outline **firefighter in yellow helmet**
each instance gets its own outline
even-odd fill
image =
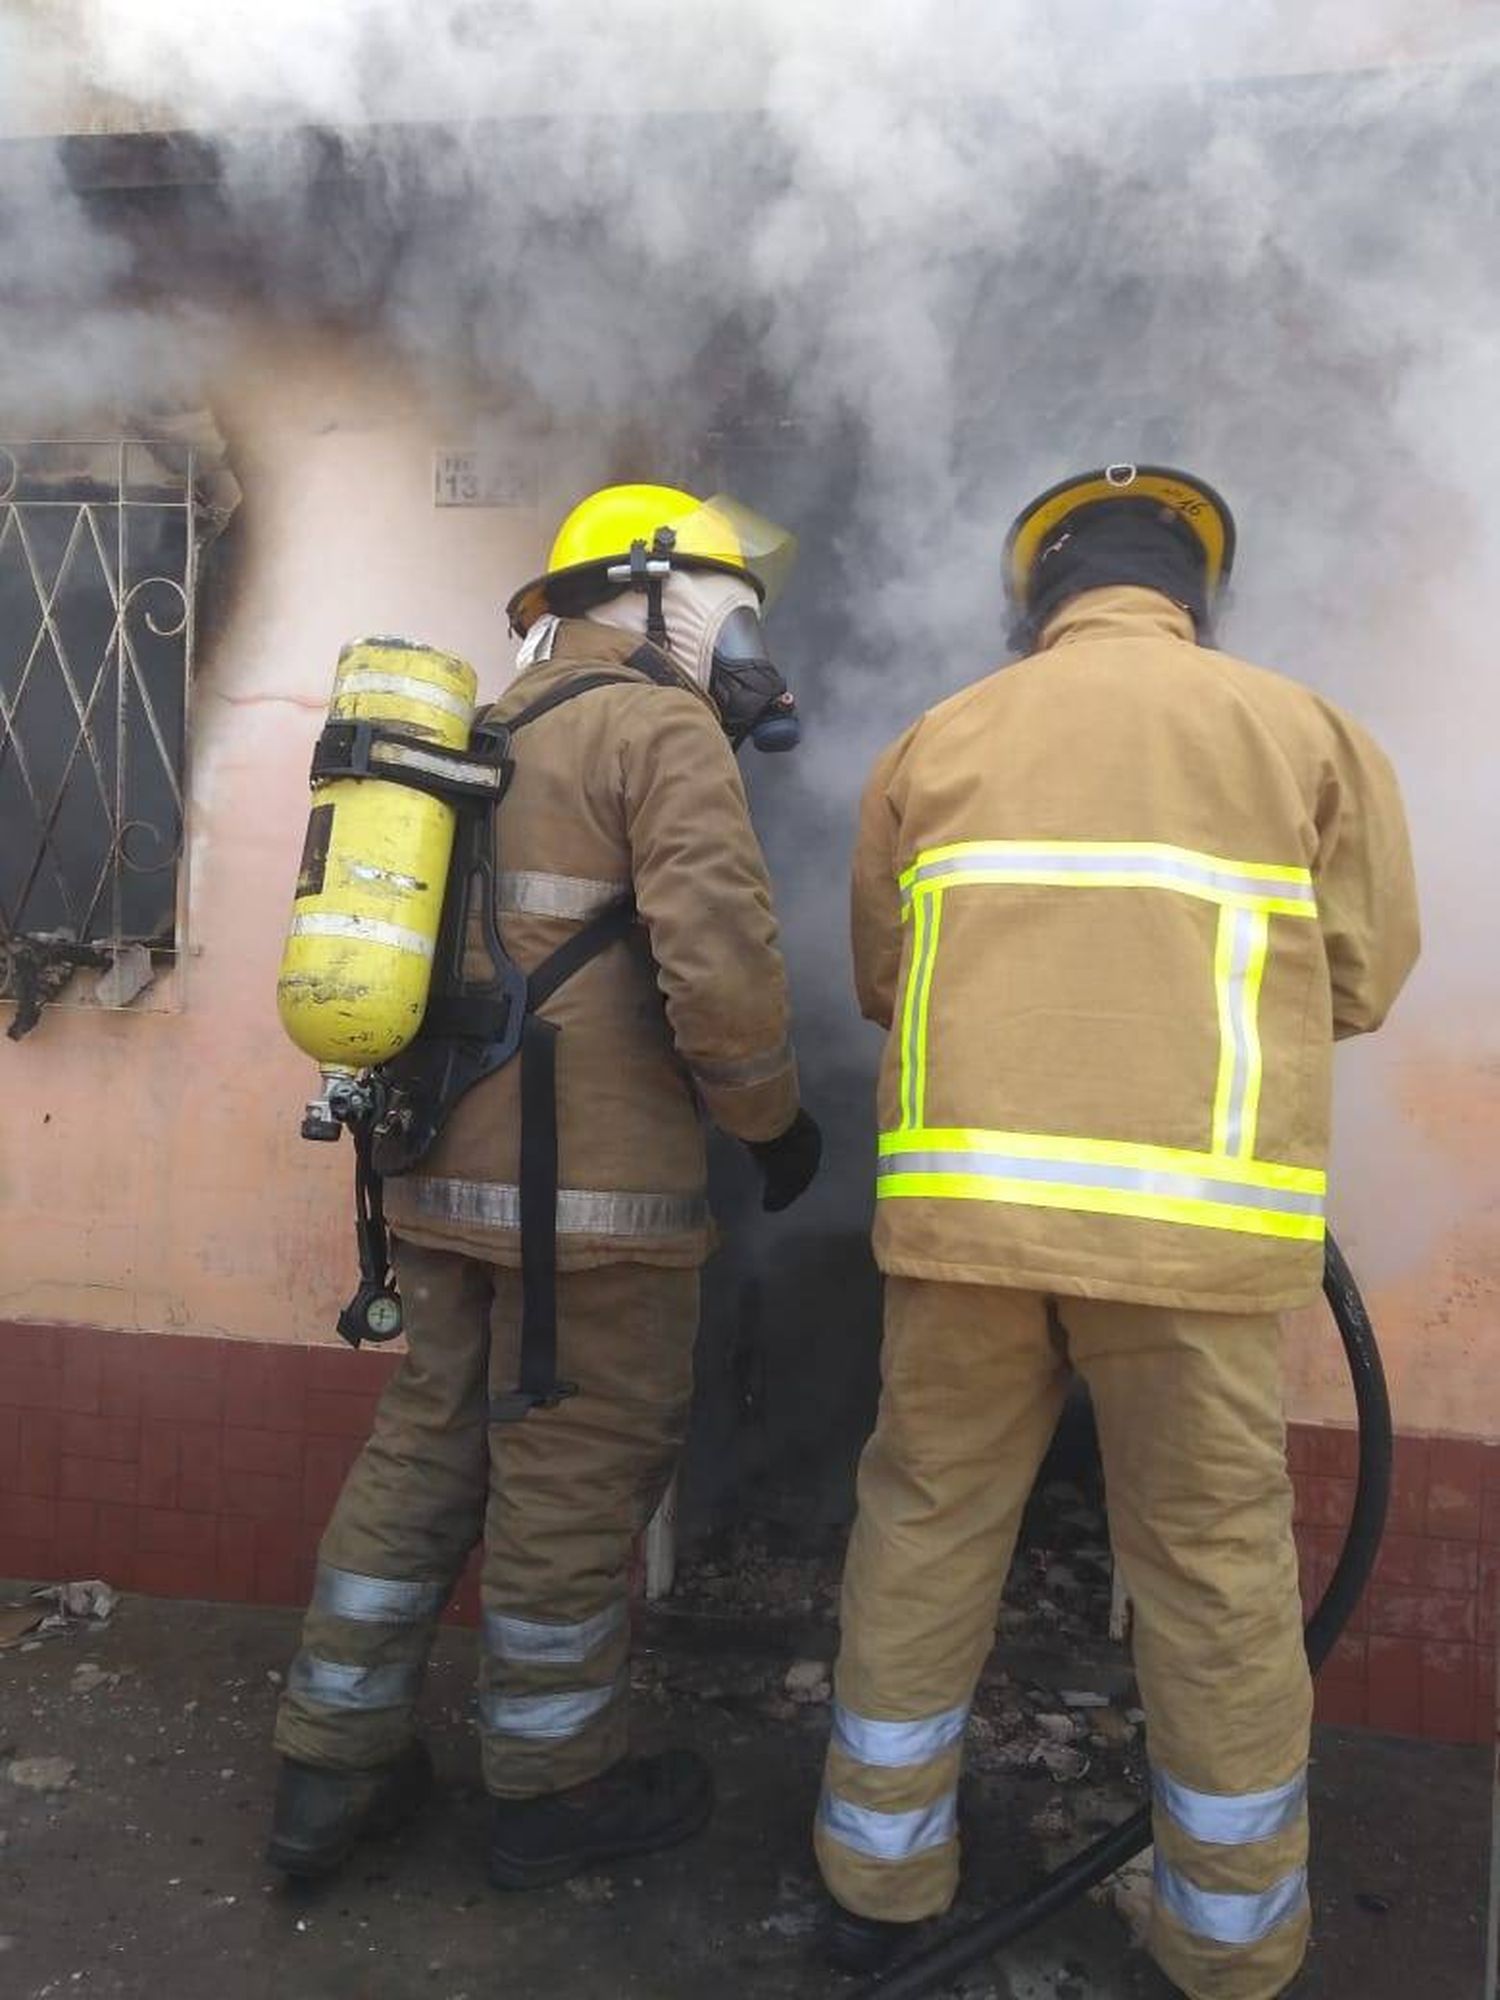
[[[1417,956],[1419,930],[1407,834],[1392,768],[1360,727],[1302,686],[1209,649],[1209,624],[1234,558],[1230,510],[1205,482],[1170,468],[1115,466],[1063,482],[1021,513],[1005,550],[1007,590],[1025,658],[936,706],[881,757],[865,791],[854,869],[853,944],[861,1009],[889,1032],[880,1080],[875,1250],[887,1282],[882,1404],[863,1458],[844,1587],[832,1735],[816,1829],[818,1859],[835,1902],[828,1954],[847,1970],[874,1969],[953,1898],[960,1868],[955,1804],[965,1725],[1026,1499],[1075,1368],[1091,1390],[1100,1433],[1114,1549],[1135,1605],[1135,1662],[1147,1718],[1155,1813],[1155,1896],[1149,1946],[1172,1982],[1195,2000],[1272,2000],[1296,1973],[1308,1938],[1306,1776],[1310,1703],[1284,1451],[1278,1312],[1312,1300],[1321,1280],[1332,1041],[1379,1028]]]
[[[691,1752],[629,1755],[627,1571],[633,1543],[666,1488],[688,1416],[701,1265],[711,1246],[701,1114],[747,1145],[762,1173],[764,1208],[780,1211],[803,1193],[819,1165],[818,1127],[801,1107],[771,892],[733,752],[747,738],[774,750],[796,740],[795,708],[766,646],[759,616],[791,554],[789,539],[744,508],[657,485],[596,492],[566,519],[543,573],[508,608],[522,643],[516,680],[486,721],[507,731],[514,773],[476,852],[458,943],[464,977],[430,1001],[408,1074],[437,1076],[445,1114],[431,1150],[385,1186],[409,1348],[323,1536],[312,1604],[277,1722],[282,1767],[269,1856],[291,1874],[317,1875],[339,1865],[360,1838],[396,1825],[419,1804],[432,1775],[412,1718],[434,1626],[472,1547],[483,1542],[480,1725],[491,1811],[489,1872],[503,1888],[551,1883],[605,1859],[675,1843],[703,1825],[713,1801],[709,1771]],[[493,1006],[484,941],[492,932],[531,987],[524,1055],[443,1100],[466,1010]]]

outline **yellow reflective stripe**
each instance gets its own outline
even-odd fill
[[[1265,912],[1227,906],[1221,910],[1215,949],[1215,987],[1220,1039],[1220,1057],[1214,1109],[1212,1148],[1215,1153],[1247,1158],[1253,1154],[1263,1064],[1258,1025],[1258,1004],[1268,944],[1269,918]]]
[[[925,951],[917,999],[915,1038],[915,1078],[912,1096],[912,1123],[919,1128],[924,1120],[927,1074],[929,1009],[940,934],[942,910],[942,891],[934,891],[921,898],[930,908]]]
[[[1225,905],[1305,918],[1316,917],[1316,900],[1311,874],[1305,867],[1239,861],[1159,843],[1056,841],[993,841],[955,843],[922,851],[899,879],[903,896],[910,897],[923,887],[944,888],[981,885],[1141,888],[1173,890]]]
[[[1195,1175],[1252,1189],[1261,1188],[1319,1196],[1326,1192],[1326,1175],[1322,1170],[1269,1161],[1241,1159],[1208,1152],[1065,1135],[1021,1133],[980,1128],[916,1128],[883,1133],[877,1143],[882,1158],[914,1151],[1009,1155],[1038,1161],[1073,1162],[1159,1173]]]
[[[879,1199],[920,1197],[974,1200],[1105,1214],[1283,1238],[1322,1242],[1326,1228],[1321,1215],[1281,1214],[1253,1207],[1131,1192],[1127,1190],[991,1178],[982,1174],[924,1173],[882,1174],[876,1191]]]
[[[1007,850],[1063,856],[1135,856],[1188,862],[1213,871],[1257,878],[1263,881],[1311,885],[1312,877],[1306,866],[1247,862],[1159,842],[1060,841],[1026,840],[1022,841],[970,841],[946,844],[923,850],[900,879],[904,887],[920,868],[931,862]]]
[[[1268,951],[1269,923],[1267,913],[1257,911],[1247,919],[1251,935],[1242,996],[1243,1018],[1246,1049],[1246,1074],[1237,1153],[1248,1160],[1254,1155],[1263,1072],[1263,1056],[1258,1023],[1259,1000]]]
[[[1232,964],[1238,912],[1230,907],[1221,909],[1217,928],[1214,971],[1219,1039],[1219,1061],[1212,1126],[1212,1149],[1215,1154],[1227,1154],[1230,1150],[1228,1135],[1231,1100],[1234,1090],[1238,1059],[1231,991]]]
[[[901,1114],[904,1127],[913,1127],[920,1122],[919,1100],[925,1083],[926,997],[930,991],[931,967],[936,935],[936,898],[924,893],[913,898],[912,917],[913,926],[903,1010],[901,1053]]]

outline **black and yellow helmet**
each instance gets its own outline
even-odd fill
[[[1005,592],[1019,630],[1034,629],[1039,570],[1076,529],[1122,503],[1133,503],[1132,511],[1147,519],[1152,510],[1177,530],[1200,575],[1204,612],[1211,611],[1231,576],[1235,546],[1235,524],[1228,505],[1208,482],[1173,467],[1120,463],[1071,477],[1047,489],[1020,512],[1007,535],[1003,559]]]

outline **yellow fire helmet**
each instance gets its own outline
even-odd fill
[[[1046,490],[1019,513],[1007,537],[1003,558],[1006,595],[1015,611],[1023,617],[1028,612],[1037,559],[1052,538],[1079,509],[1114,500],[1155,501],[1174,511],[1201,545],[1205,560],[1205,589],[1211,606],[1229,580],[1235,548],[1235,526],[1229,507],[1216,490],[1198,477],[1170,467],[1121,463],[1072,477]]]
[[[506,611],[513,632],[522,636],[544,611],[575,617],[625,588],[642,588],[674,569],[714,569],[745,578],[766,607],[777,597],[795,560],[796,540],[790,533],[722,493],[701,501],[686,491],[656,484],[629,484],[604,488],[581,501],[565,519],[554,541],[545,573],[522,586],[510,600]]]

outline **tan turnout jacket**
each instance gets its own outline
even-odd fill
[[[767,874],[732,751],[709,699],[685,677],[668,689],[625,664],[641,640],[583,621],[562,622],[549,659],[523,672],[491,713],[504,721],[561,683],[602,668],[628,675],[626,683],[587,691],[518,733],[514,782],[496,814],[498,924],[505,947],[529,971],[607,902],[633,888],[641,919],[631,943],[612,946],[564,985],[542,1011],[558,1027],[559,1170],[558,1263],[566,1270],[621,1260],[691,1267],[711,1248],[700,1106],[731,1136],[754,1142],[778,1135],[799,1105],[785,979]],[[416,1173],[386,1183],[387,1212],[398,1234],[425,1246],[463,1250],[505,1265],[518,1262],[519,1060],[462,1098],[437,1145]]]
[[[1418,954],[1416,898],[1402,807],[1390,764],[1360,727],[1302,686],[1195,644],[1189,616],[1153,591],[1119,587],[1080,595],[1051,621],[1038,652],[935,707],[881,757],[865,793],[854,872],[852,941],[862,1010],[891,1031],[880,1078],[876,1256],[886,1272],[1203,1309],[1270,1310],[1306,1301],[1321,1277],[1332,1040],[1379,1027]]]

